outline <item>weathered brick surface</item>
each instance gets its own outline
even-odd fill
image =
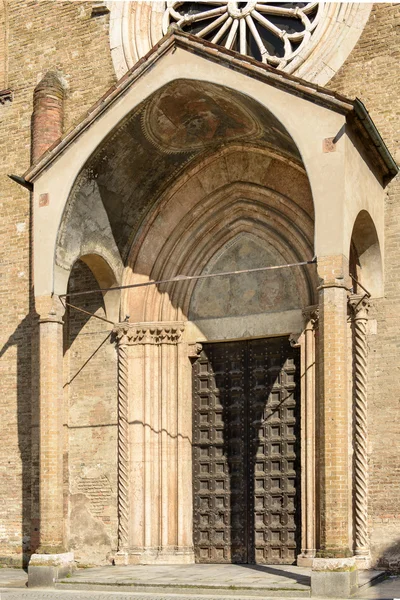
[[[369,317],[377,320],[377,334],[369,337],[369,467],[370,471],[369,492],[369,520],[373,558],[380,566],[400,569],[400,413],[399,406],[400,386],[399,377],[400,277],[399,243],[400,237],[400,178],[398,177],[388,186],[385,213],[385,297],[381,300],[374,300]],[[400,101],[400,4],[375,4],[369,21],[351,55],[327,87],[349,96],[358,96],[364,103],[388,147],[398,162],[400,158],[399,141]]]
[[[48,72],[35,88],[34,93],[34,101],[32,119],[32,162],[35,163],[46,150],[55,142],[60,138],[63,132],[63,109],[64,91],[62,83],[55,72]]]
[[[321,283],[319,291],[319,305],[318,370],[319,385],[316,447],[318,455],[319,482],[318,486],[319,508],[319,516],[317,527],[319,532],[317,544],[320,552],[330,556],[344,557],[349,551],[349,517],[347,503],[349,492],[349,462],[348,439],[349,420],[348,409],[349,394],[348,383],[348,357],[349,353],[347,345],[348,326],[347,321],[347,292],[343,284],[343,275],[348,269],[348,262],[342,255],[321,258],[318,263],[318,273]]]
[[[31,494],[31,323],[33,311],[31,292],[31,271],[29,261],[30,204],[29,193],[7,178],[7,174],[12,173],[21,175],[30,163],[31,132],[30,131],[34,88],[48,71],[55,70],[63,77],[66,87],[64,128],[70,127],[115,81],[109,49],[108,32],[108,16],[91,18],[91,2],[64,2],[11,0],[7,3],[9,27],[8,36],[8,76],[4,76],[4,31],[0,31],[0,86],[7,84],[14,92],[14,101],[0,106],[0,138],[1,142],[0,179],[0,324],[0,377],[1,385],[0,414],[0,436],[2,447],[8,450],[0,453],[0,560],[22,562],[22,552],[30,547]],[[0,1],[0,26],[4,21],[4,5]],[[34,501],[32,514],[38,511]]]

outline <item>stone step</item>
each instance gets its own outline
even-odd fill
[[[133,598],[151,600],[183,600],[187,598],[191,600],[234,600],[238,598],[245,600],[263,599],[280,597],[295,598],[310,598],[310,587],[301,584],[291,583],[284,587],[271,585],[267,587],[231,585],[209,585],[177,584],[159,585],[149,584],[105,582],[99,583],[89,579],[85,581],[80,580],[79,583],[70,579],[63,579],[56,583],[56,588],[61,590],[78,590],[132,592]]]

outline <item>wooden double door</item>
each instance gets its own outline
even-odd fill
[[[206,344],[193,367],[193,469],[194,501],[194,541],[196,561],[203,563],[235,563],[294,564],[300,551],[300,423],[299,351],[289,345],[288,337],[280,337],[245,341]]]

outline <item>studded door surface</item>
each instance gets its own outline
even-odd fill
[[[297,351],[290,347],[287,338],[266,339],[205,345],[193,369],[194,410],[193,419],[194,542],[196,561],[206,563],[243,563],[292,564],[299,552],[299,489],[299,388],[296,384],[297,362]]]

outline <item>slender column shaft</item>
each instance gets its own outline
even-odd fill
[[[355,556],[369,557],[368,520],[368,486],[367,415],[367,360],[368,356],[367,335],[367,329],[369,301],[366,297],[354,296],[349,299],[352,313],[353,341],[353,382],[354,430],[354,473],[355,495],[354,501],[355,507]]]
[[[303,313],[306,319],[306,324],[304,334],[305,339],[304,344],[304,399],[305,409],[304,413],[305,425],[305,504],[306,517],[305,522],[306,527],[304,555],[308,557],[314,557],[316,544],[315,535],[315,421],[315,329],[317,325],[318,317],[318,307],[311,307]]]
[[[128,346],[123,343],[119,343],[118,348],[118,552],[127,551],[128,547],[129,525],[129,435],[128,412]]]

